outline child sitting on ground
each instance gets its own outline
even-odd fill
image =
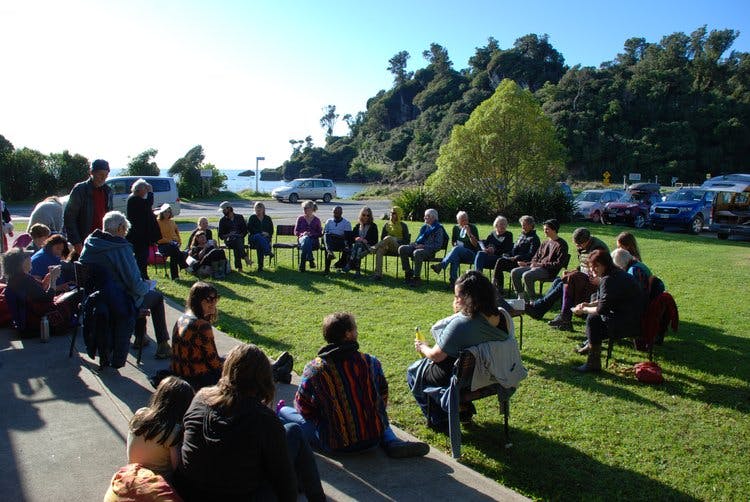
[[[306,365],[299,388],[295,397],[295,408],[279,406],[278,414],[282,421],[298,423],[311,445],[328,453],[355,452],[365,450],[378,445],[382,446],[390,457],[399,458],[423,456],[430,450],[426,443],[402,441],[396,437],[389,424],[386,410],[388,386],[379,361],[373,356],[359,351],[357,326],[353,315],[346,313],[333,313],[323,320],[323,335],[328,344],[320,349],[316,358]]]

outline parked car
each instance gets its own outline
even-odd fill
[[[648,221],[651,205],[661,200],[660,186],[655,183],[637,183],[628,187],[627,191],[621,198],[616,201],[607,203],[602,214],[602,223],[622,223],[631,225],[637,228],[643,228]]]
[[[716,232],[719,239],[726,239],[732,235],[738,235],[750,237],[750,182],[737,182],[731,187],[723,187],[715,193],[712,208],[710,224],[710,230]]]
[[[677,226],[685,228],[694,234],[700,233],[709,219],[714,196],[716,192],[699,188],[682,188],[666,197],[666,201],[654,203],[651,207],[649,217],[651,228],[659,230],[666,226]]]
[[[332,180],[328,179],[312,178],[301,178],[293,180],[287,184],[273,189],[272,196],[281,202],[286,199],[291,203],[295,203],[301,199],[322,200],[327,203],[337,196],[336,188]]]
[[[595,190],[586,190],[582,192],[576,197],[574,201],[576,207],[573,218],[590,220],[599,223],[602,221],[602,216],[605,204],[609,202],[613,202],[621,198],[624,193],[622,190],[606,189],[599,189]]]
[[[179,215],[180,211],[180,198],[175,180],[171,177],[145,176],[116,176],[108,178],[106,182],[112,190],[113,196],[113,209],[125,213],[127,209],[127,199],[131,192],[131,186],[137,180],[142,178],[148,182],[153,187],[154,199],[154,210],[166,202],[172,206],[174,216]]]

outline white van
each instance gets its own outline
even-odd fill
[[[171,204],[175,216],[179,215],[180,211],[180,200],[175,180],[171,177],[145,176],[115,176],[107,179],[106,184],[112,189],[113,199],[113,210],[121,211],[126,214],[127,208],[127,199],[131,192],[131,187],[134,182],[142,178],[148,182],[153,187],[154,199],[153,209],[156,209],[164,203]]]

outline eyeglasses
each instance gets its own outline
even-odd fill
[[[218,295],[206,297],[205,300],[212,303],[215,302],[217,302],[219,298],[219,295],[217,294]]]

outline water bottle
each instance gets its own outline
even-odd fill
[[[46,315],[41,318],[40,327],[40,338],[42,343],[47,343],[50,338],[49,325],[49,321]]]
[[[415,328],[415,336],[414,340],[417,341],[422,342],[426,342],[426,338],[421,334],[420,327],[418,326],[416,327]]]

